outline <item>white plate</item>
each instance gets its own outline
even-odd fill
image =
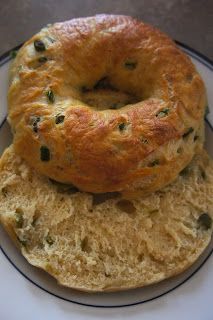
[[[189,269],[181,275],[167,280],[155,285],[144,288],[117,293],[87,294],[64,288],[59,286],[54,279],[42,271],[29,265],[16,249],[5,232],[0,227],[0,275],[1,279],[0,288],[0,319],[4,320],[49,319],[96,319],[100,318],[107,319],[121,319],[121,317],[128,319],[138,319],[153,320],[157,319],[170,320],[180,319],[207,320],[213,319],[212,297],[213,279],[213,240],[200,259]],[[207,89],[209,104],[211,111],[206,120],[206,145],[209,152],[213,157],[213,146],[211,142],[213,135],[213,93],[212,89],[213,75],[213,66],[209,60],[185,46],[181,45],[183,50],[190,56],[197,67],[205,82]],[[7,109],[6,99],[8,78],[9,54],[5,54],[0,59],[0,155],[12,139],[9,127],[5,120]]]

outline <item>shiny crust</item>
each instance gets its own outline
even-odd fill
[[[82,190],[94,193],[120,191],[129,196],[156,190],[175,179],[180,171],[190,162],[194,154],[203,146],[203,117],[206,100],[204,84],[191,61],[167,36],[150,26],[126,16],[99,15],[94,17],[77,19],[55,24],[43,29],[26,43],[20,50],[11,68],[11,79],[8,98],[9,104],[9,120],[15,133],[14,142],[16,152],[40,172],[60,182],[72,183]],[[97,110],[83,101],[82,87],[93,88],[99,80],[105,77],[109,78],[111,85],[119,91],[132,94],[137,97],[137,103],[127,105],[117,110]],[[43,144],[50,150],[50,161],[40,161],[40,148]],[[36,52],[33,43],[39,39],[45,43],[46,48],[45,52]],[[32,117],[41,117],[37,132],[32,131]],[[50,89],[55,93],[55,103],[48,102],[45,92]],[[55,124],[55,118],[58,113],[65,116],[63,123]],[[132,60],[136,65],[133,71],[125,67],[125,63]],[[37,59],[42,56],[49,58],[45,63],[39,64]],[[166,116],[158,117],[159,112],[166,109],[170,110]]]

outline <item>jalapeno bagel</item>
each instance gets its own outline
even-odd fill
[[[182,169],[189,163],[196,152],[203,146],[203,120],[206,98],[203,81],[190,60],[176,45],[173,41],[164,34],[152,27],[127,16],[99,15],[94,17],[82,18],[54,24],[44,28],[23,45],[12,64],[8,98],[9,104],[9,120],[14,133],[14,150],[39,172],[57,181],[74,185],[84,191],[96,193],[119,191],[126,195],[133,196],[139,193],[144,194],[158,189],[174,180]]]
[[[193,158],[192,162],[184,169],[175,182],[164,188],[159,192],[154,192],[147,196],[129,200],[122,199],[119,195],[109,198],[109,194],[104,198],[103,194],[92,194],[80,192],[69,186],[51,181],[43,175],[38,174],[23,160],[14,152],[13,145],[4,152],[0,160],[0,222],[29,263],[46,271],[56,278],[59,283],[65,286],[85,291],[116,291],[153,284],[178,274],[189,268],[198,258],[210,243],[213,229],[213,203],[212,199],[213,189],[213,163],[204,150]],[[163,286],[157,289],[162,290]]]

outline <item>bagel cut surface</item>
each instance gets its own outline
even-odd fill
[[[203,121],[206,102],[205,88],[202,80],[189,58],[164,34],[150,26],[126,16],[99,15],[94,17],[76,19],[47,26],[23,45],[11,66],[11,77],[8,97],[9,107],[9,120],[14,132],[14,150],[39,172],[59,182],[73,184],[81,190],[96,193],[120,191],[127,196],[143,194],[157,190],[174,180],[178,174],[191,160],[194,154],[203,147]]]
[[[127,200],[116,194],[109,199],[109,194],[92,194],[81,192],[60,183],[54,183],[44,176],[36,173],[30,166],[15,153],[12,144],[4,153],[0,160],[0,222],[23,255],[29,263],[48,272],[62,285],[79,290],[91,292],[106,291],[116,291],[145,286],[156,283],[178,274],[189,268],[205,250],[211,240],[213,228],[213,163],[204,150],[193,158],[192,162],[187,167],[179,176],[175,182],[164,188],[147,196],[131,200]]]

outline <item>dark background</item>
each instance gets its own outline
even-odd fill
[[[213,0],[119,0],[0,0],[0,54],[12,48],[31,37],[35,33],[48,23],[59,21],[67,20],[74,17],[89,16],[99,13],[105,13],[124,14],[134,16],[159,28],[163,31],[167,33],[173,38],[182,42],[190,46],[207,56],[208,58],[213,59]]]

